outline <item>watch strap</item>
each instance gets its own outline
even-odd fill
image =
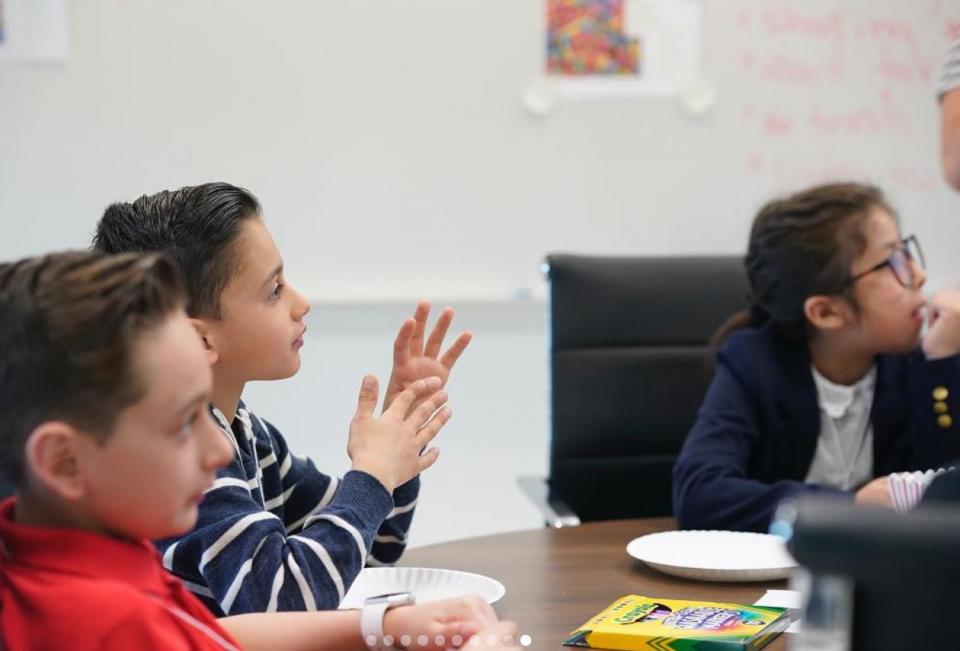
[[[361,611],[361,632],[364,642],[371,651],[385,651],[392,648],[385,645],[383,641],[384,636],[383,623],[386,612],[391,606],[386,600],[378,603],[366,604],[365,603]]]

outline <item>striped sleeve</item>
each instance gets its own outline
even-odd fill
[[[182,538],[158,542],[166,568],[181,579],[217,616],[254,612],[335,609],[366,560],[375,535],[394,505],[392,497],[380,482],[366,473],[350,471],[341,480],[321,474],[309,460],[294,457],[278,432],[247,412],[237,412],[244,431],[238,433],[236,424],[231,435],[243,440],[249,431],[250,446],[239,445],[233,463],[222,471],[200,505],[197,527]]]
[[[937,88],[938,99],[947,93],[959,87],[960,87],[960,39],[956,39],[951,45],[938,81]]]
[[[394,507],[388,514],[376,534],[367,564],[373,566],[391,565],[397,562],[406,548],[408,535],[418,498],[420,483],[419,476],[396,488],[393,495]]]
[[[270,434],[273,440],[277,443],[275,447],[277,467],[284,498],[282,504],[287,534],[298,534],[309,529],[317,522],[326,520],[345,527],[350,526],[340,518],[327,513],[325,509],[337,488],[337,479],[328,477],[317,471],[311,460],[294,456],[286,447],[282,436],[269,422],[261,420],[257,424]],[[372,540],[366,540],[358,531],[355,538],[359,547],[363,549],[367,564],[377,566],[395,564],[404,552],[418,497],[420,485],[419,476],[396,488],[393,494],[393,507],[383,520]],[[269,472],[264,468],[265,485],[269,485]],[[264,467],[264,460],[259,464]]]

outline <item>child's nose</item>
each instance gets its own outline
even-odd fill
[[[301,319],[310,311],[310,303],[306,296],[297,290],[293,290],[294,297],[295,297],[293,314],[297,321]]]
[[[911,260],[910,263],[912,267],[915,288],[922,288],[928,278],[923,267],[915,260]]]

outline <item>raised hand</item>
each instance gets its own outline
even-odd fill
[[[936,294],[927,302],[928,330],[922,342],[922,348],[927,359],[935,359],[952,356],[960,352],[960,295],[955,291],[944,291]]]
[[[452,410],[445,405],[448,396],[441,389],[441,381],[437,376],[416,380],[398,394],[391,405],[378,418],[374,417],[379,391],[377,379],[372,376],[366,376],[361,387],[356,414],[351,421],[347,452],[353,462],[353,469],[363,471],[374,476],[391,492],[398,486],[406,482],[435,463],[439,454],[438,448],[432,448],[420,453],[433,439],[450,418]]]
[[[454,310],[448,307],[443,310],[428,338],[424,340],[430,309],[430,302],[422,301],[417,304],[414,316],[403,323],[394,342],[393,365],[384,400],[384,411],[390,406],[396,396],[413,382],[426,377],[440,377],[441,386],[445,385],[453,367],[473,337],[470,332],[461,333],[449,348],[441,355],[442,346],[454,316]]]

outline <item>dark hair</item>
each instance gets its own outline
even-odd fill
[[[817,186],[767,203],[759,212],[753,221],[745,263],[751,293],[749,309],[733,315],[717,330],[712,342],[714,351],[733,330],[746,326],[770,323],[784,336],[792,340],[805,340],[809,334],[803,308],[806,299],[815,295],[844,295],[857,308],[849,283],[851,264],[867,249],[863,225],[871,210],[880,207],[896,219],[896,215],[879,189],[873,186],[855,183],[836,183]]]
[[[70,252],[43,256],[0,265],[0,395],[0,471],[17,486],[24,485],[24,445],[30,433],[43,422],[60,419],[104,440],[109,434],[120,411],[139,400],[146,390],[133,362],[133,347],[141,337],[176,309],[182,309],[186,294],[178,268],[169,258],[159,255],[128,254],[115,256],[86,252]]]
[[[225,183],[217,182],[145,195],[130,203],[115,203],[107,208],[97,226],[93,248],[108,253],[154,251],[166,253],[179,264],[187,283],[188,298],[187,311],[191,316],[220,317],[220,295],[238,269],[233,246],[239,235],[242,221],[260,216],[260,206],[256,197],[245,189]]]

